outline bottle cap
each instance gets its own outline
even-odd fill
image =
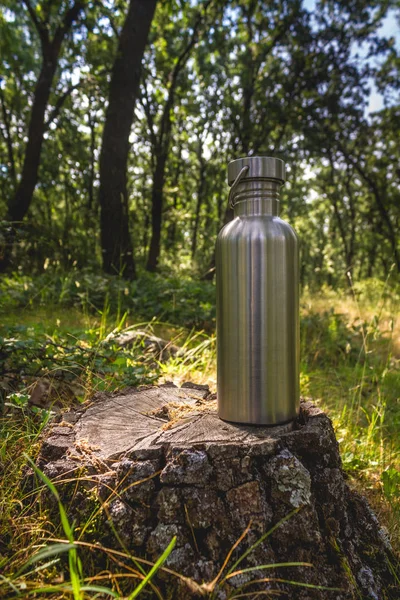
[[[261,156],[252,156],[237,159],[232,161],[228,164],[228,184],[231,186],[235,181],[243,167],[247,166],[250,168],[240,177],[241,181],[253,178],[258,178],[278,180],[283,184],[286,180],[285,164],[280,158]]]

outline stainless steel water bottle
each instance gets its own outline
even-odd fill
[[[234,211],[234,219],[222,228],[218,236],[216,250],[217,302],[217,366],[218,412],[221,419],[242,423],[272,425],[286,422],[296,417],[299,405],[299,266],[297,237],[291,226],[279,217],[279,190],[285,179],[285,165],[281,159],[255,156],[231,161],[228,166],[229,201]]]

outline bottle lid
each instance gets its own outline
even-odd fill
[[[241,181],[252,178],[258,178],[278,180],[283,184],[286,180],[285,164],[280,158],[261,156],[252,156],[237,159],[232,161],[228,164],[228,184],[232,185],[238,176],[243,167],[247,166],[250,168],[240,177]]]

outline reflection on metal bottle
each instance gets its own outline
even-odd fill
[[[228,166],[228,182],[231,186],[229,201],[234,210],[234,219],[223,228],[218,235],[216,251],[217,303],[217,359],[218,411],[221,418],[230,421],[254,424],[274,425],[288,421],[296,417],[299,405],[299,265],[297,236],[291,226],[279,218],[279,190],[285,179],[285,167],[282,160],[268,157],[248,157],[232,161]]]

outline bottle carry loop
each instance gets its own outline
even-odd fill
[[[234,192],[235,192],[238,185],[243,177],[248,171],[250,167],[246,164],[240,171],[237,176],[230,189],[228,199],[228,203],[230,208],[233,209],[234,207]]]

